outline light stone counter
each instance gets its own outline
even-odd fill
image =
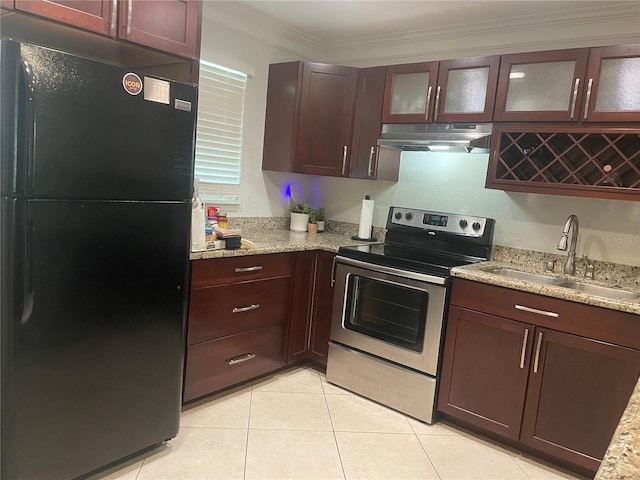
[[[594,480],[636,480],[640,478],[640,378],[623,414],[601,465]]]
[[[351,234],[335,233],[326,232],[314,234],[309,234],[305,232],[295,232],[288,230],[243,230],[241,234],[242,238],[249,240],[255,244],[249,249],[224,250],[214,250],[202,252],[192,252],[189,259],[193,260],[263,254],[290,252],[310,250],[321,250],[337,252],[340,246],[363,244],[368,242],[356,241],[351,239]]]

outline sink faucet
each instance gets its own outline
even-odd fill
[[[566,251],[570,228],[573,227],[571,240],[567,258],[564,267],[564,274],[574,275],[575,271],[575,261],[576,249],[579,226],[578,217],[572,213],[567,219],[560,239],[557,246],[558,250]]]

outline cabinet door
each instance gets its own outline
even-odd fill
[[[115,36],[116,20],[116,3],[112,0],[50,0],[46,1],[26,0],[15,0],[15,8],[36,15],[95,32]]]
[[[578,100],[582,95],[588,50],[584,49],[574,49],[509,55],[502,56],[499,74],[498,87],[494,117],[495,121],[578,121],[580,105]]]
[[[326,366],[327,362],[328,349],[328,345],[330,334],[334,288],[332,281],[333,266],[335,255],[336,254],[322,251],[317,253],[317,261],[313,305],[313,314],[311,323],[310,342],[309,348],[311,359]]]
[[[637,122],[640,117],[640,45],[625,45],[590,49],[587,73],[587,83],[582,120],[596,122],[604,121],[619,122]]]
[[[348,168],[354,112],[354,106],[357,81],[357,69],[348,67],[313,63],[304,63],[303,73],[295,164],[295,172],[329,176],[347,176]]]
[[[9,10],[14,8],[14,0],[0,0],[0,8],[3,9],[9,9]]]
[[[412,64],[398,65],[387,67],[384,105],[383,110],[383,123],[427,123],[433,121],[433,105],[437,80],[438,62],[428,62]]]
[[[377,140],[381,132],[382,112],[386,74],[386,67],[376,67],[359,70],[355,107],[355,117],[352,143],[352,149],[349,176],[353,178],[375,179],[377,158]]]
[[[534,326],[504,318],[452,306],[449,311],[438,405],[440,411],[464,421],[511,439],[517,440],[519,436],[526,388]]]
[[[537,449],[567,460],[593,471],[597,470],[640,374],[640,352],[635,350],[568,334],[540,328],[536,331],[535,340],[536,346],[529,383],[522,429],[521,441]]]
[[[488,122],[492,121],[500,57],[496,56],[444,61],[440,62],[436,92],[434,112],[434,122],[463,122],[467,121],[478,122]]]
[[[199,54],[200,20],[201,2],[194,0],[119,0],[119,22],[118,37],[142,45],[154,48],[162,51],[189,58],[197,58]]]
[[[287,363],[294,363],[303,360],[307,358],[309,340],[310,336],[310,321],[312,313],[314,288],[314,283],[316,268],[316,252],[311,251],[307,252],[298,252],[296,256],[289,328]]]

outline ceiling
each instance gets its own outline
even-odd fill
[[[245,1],[237,0],[237,2],[268,16],[309,37],[326,44],[344,43],[351,40],[376,37],[395,36],[450,26],[457,30],[463,30],[465,25],[476,27],[482,24],[502,20],[507,28],[510,19],[522,21],[523,17],[537,18],[540,14],[551,15],[567,15],[580,10],[619,5],[632,6],[640,14],[640,1],[620,2],[608,0],[562,0],[548,1],[526,0],[420,0],[416,1],[400,0],[374,0],[362,1],[340,0],[297,0],[275,1],[271,0]]]

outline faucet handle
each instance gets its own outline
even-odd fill
[[[553,272],[555,268],[556,262],[556,260],[549,260],[551,261],[547,261],[545,265],[545,272]]]
[[[593,263],[588,257],[586,254],[583,254],[583,262],[584,260],[586,266],[585,268],[585,272],[584,277],[588,279],[594,279],[595,267]]]

